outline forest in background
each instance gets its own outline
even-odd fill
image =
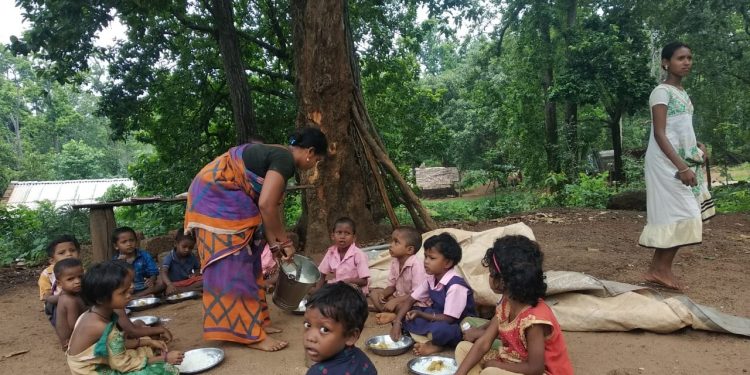
[[[694,123],[698,138],[709,146],[713,163],[728,169],[750,160],[750,51],[750,5],[741,0],[593,1],[533,1],[368,0],[349,2],[348,15],[356,48],[365,103],[394,163],[405,177],[416,166],[458,166],[470,185],[505,180],[507,174],[521,170],[526,198],[485,200],[464,210],[481,219],[545,205],[599,205],[612,191],[642,187],[642,159],[649,132],[648,94],[659,79],[659,50],[666,42],[679,39],[693,46],[695,65],[686,85],[696,109]],[[0,190],[11,180],[47,180],[130,176],[137,182],[137,192],[112,191],[109,198],[132,194],[169,196],[184,192],[193,176],[207,162],[240,139],[233,116],[231,84],[225,73],[217,42],[205,28],[218,25],[217,15],[205,9],[220,3],[233,8],[253,108],[252,133],[268,142],[284,143],[297,114],[290,0],[245,0],[113,2],[18,0],[33,28],[9,43],[0,56],[0,169]],[[160,233],[178,224],[183,212],[174,207],[151,207],[118,211],[118,221],[136,225],[151,233]],[[86,41],[92,25],[106,25],[116,17],[127,27],[127,39],[104,49]],[[15,248],[39,236],[15,233],[64,230],[39,220],[37,224],[7,227],[11,238],[0,240],[0,248]],[[611,176],[593,176],[592,153],[612,148],[620,155]],[[291,197],[287,206],[288,221],[299,215],[299,197]],[[19,213],[3,207],[4,226],[21,221]],[[461,212],[441,213],[434,206],[432,215],[459,220]],[[746,186],[730,193],[749,200]]]

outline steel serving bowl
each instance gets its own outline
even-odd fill
[[[144,324],[148,326],[152,326],[158,323],[159,323],[160,320],[161,319],[155,316],[139,316],[137,317],[132,317],[131,316],[130,321],[134,323],[137,321],[140,321],[144,323]]]
[[[158,305],[162,302],[160,298],[152,297],[148,297],[144,298],[139,298],[131,300],[125,307],[133,311],[138,311],[147,309]]]
[[[209,347],[210,348],[202,348],[190,350],[184,353],[184,358],[181,364],[176,366],[181,374],[194,374],[205,371],[218,365],[224,360],[224,352],[222,349]]]
[[[408,336],[402,336],[400,340],[394,342],[389,335],[380,335],[371,337],[366,340],[365,345],[369,350],[378,355],[385,356],[393,356],[400,355],[408,351],[414,345],[414,340]]]
[[[407,365],[410,373],[418,375],[452,375],[458,370],[458,365],[454,358],[439,356],[425,356],[423,357],[417,357],[409,361]]]
[[[201,296],[201,293],[197,291],[187,291],[189,292],[184,292],[171,295],[166,298],[167,303],[174,303],[189,299],[197,298]]]

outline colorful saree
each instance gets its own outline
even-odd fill
[[[263,177],[254,174],[246,169],[242,158],[243,150],[253,144],[245,144],[231,149],[204,167],[193,180],[189,189],[185,218],[186,229],[195,229],[196,245],[201,262],[203,277],[204,339],[228,341],[248,344],[265,340],[264,326],[270,324],[261,265],[261,255],[265,242],[259,229],[261,218],[257,202],[263,183]]]
[[[110,321],[105,328],[99,340],[87,349],[76,355],[66,354],[68,366],[73,375],[117,375],[121,374],[138,375],[160,375],[179,374],[178,368],[166,362],[158,362],[148,363],[148,358],[155,355],[151,347],[143,346],[133,349],[126,349],[124,334],[116,327],[117,315],[113,314]]]

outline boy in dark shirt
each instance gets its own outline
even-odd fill
[[[200,273],[200,262],[192,252],[195,245],[195,240],[191,234],[185,234],[181,227],[177,232],[174,243],[174,249],[164,258],[160,272],[162,280],[166,287],[165,291],[167,295],[189,291],[202,291],[202,277]]]
[[[306,354],[314,363],[309,369],[306,375],[316,375],[320,374],[333,375],[363,375],[378,374],[373,364],[363,351],[354,346],[362,331],[368,315],[368,310],[366,298],[359,289],[344,282],[338,282],[333,284],[327,284],[311,295],[307,303],[304,318],[304,346]]]

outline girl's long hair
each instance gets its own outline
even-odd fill
[[[543,261],[543,254],[537,242],[519,235],[501,237],[496,240],[492,248],[488,249],[482,262],[484,266],[488,267],[491,277],[503,283],[506,295],[513,300],[533,306],[537,305],[539,299],[545,296],[547,287],[542,267]]]

